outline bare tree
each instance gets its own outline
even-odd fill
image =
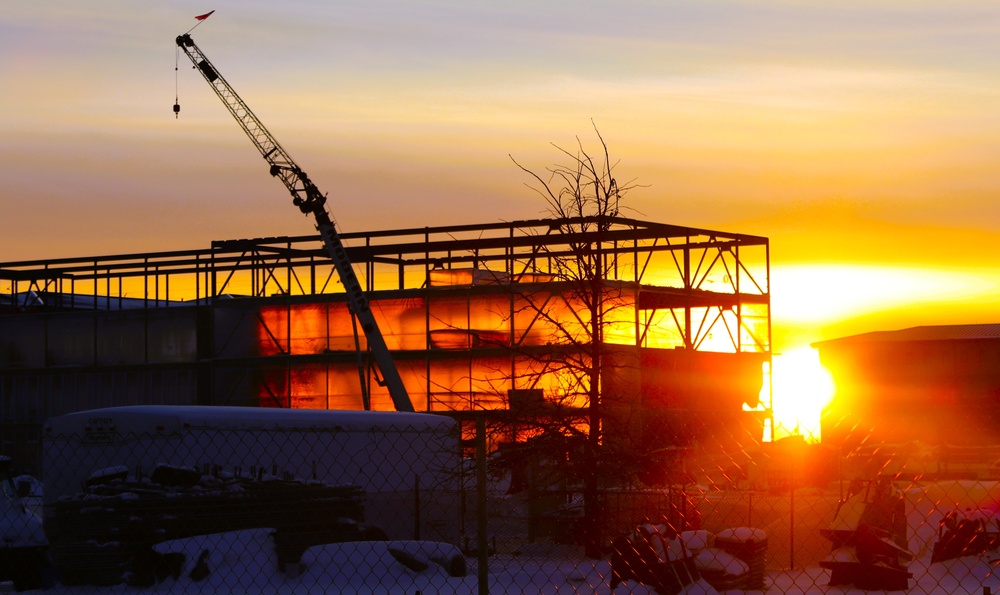
[[[582,530],[586,555],[598,558],[602,552],[600,493],[601,484],[627,482],[635,477],[635,449],[626,448],[627,437],[617,435],[610,441],[604,431],[608,417],[606,387],[620,362],[615,362],[607,347],[606,335],[623,322],[614,314],[628,305],[627,296],[612,271],[613,264],[605,253],[606,235],[619,216],[626,193],[638,186],[632,181],[620,184],[606,143],[595,125],[600,147],[596,154],[588,151],[578,136],[575,151],[554,145],[566,162],[548,167],[542,175],[511,158],[531,179],[527,186],[544,198],[553,223],[550,232],[565,235],[567,250],[547,256],[553,281],[544,289],[530,290],[523,284],[511,284],[518,297],[512,316],[530,317],[534,323],[545,328],[544,347],[513,347],[522,362],[512,384],[523,390],[546,384],[546,397],[544,405],[525,409],[512,402],[509,409],[523,434],[532,436],[520,450],[524,457],[545,456],[558,461],[558,481],[579,486],[583,499]]]

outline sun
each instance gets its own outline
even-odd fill
[[[834,394],[834,385],[832,377],[819,361],[818,351],[806,345],[773,357],[772,367],[773,371],[772,378],[773,394],[772,411],[774,419],[773,440],[792,435],[802,435],[807,441],[816,442],[820,441],[820,417],[823,409],[828,405]]]

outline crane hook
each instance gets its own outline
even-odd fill
[[[179,103],[175,103],[173,106],[173,110],[175,114],[175,119],[178,118],[180,107]]]

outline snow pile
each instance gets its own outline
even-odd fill
[[[465,558],[454,545],[435,542],[402,541],[386,542],[350,542],[316,546],[306,550],[298,567],[280,573],[271,529],[254,529],[187,538],[160,543],[153,548],[160,555],[183,554],[184,561],[175,580],[172,576],[161,577],[156,589],[182,593],[250,592],[263,593],[296,593],[320,591],[344,593],[390,593],[411,594],[415,592],[476,593],[476,578],[466,576]]]

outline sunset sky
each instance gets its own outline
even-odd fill
[[[175,74],[175,37],[195,25],[194,15],[217,11],[192,33],[195,41],[330,199],[329,206],[343,231],[523,219],[544,215],[544,207],[508,155],[538,171],[560,159],[552,144],[573,148],[576,136],[594,148],[593,119],[619,162],[617,176],[643,185],[629,196],[630,217],[770,237],[775,352],[847,334],[927,324],[1000,322],[1000,174],[1000,5],[992,2],[763,1],[435,1],[403,0],[170,2],[49,0],[6,4],[0,14],[0,201],[0,261],[206,247],[212,239],[305,234],[312,230],[235,123],[183,55]],[[182,109],[177,120],[171,110],[176,95]]]

